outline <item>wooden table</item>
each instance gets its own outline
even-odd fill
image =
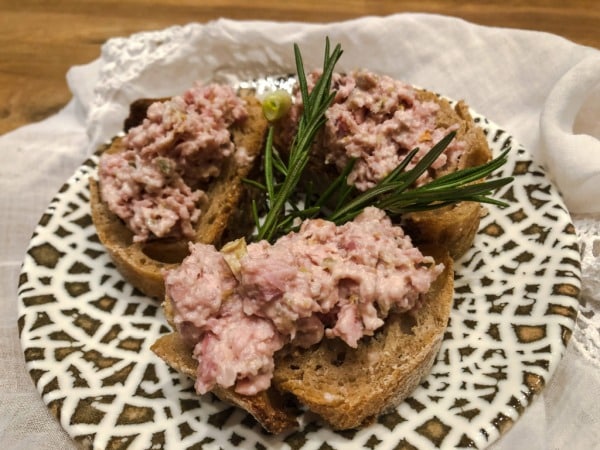
[[[201,0],[56,0],[50,1],[28,0],[0,0],[0,135],[25,124],[40,120],[56,112],[67,103],[71,96],[65,81],[65,74],[70,66],[87,63],[98,57],[101,45],[110,37],[125,36],[138,31],[160,29],[172,25],[207,21],[219,18],[322,22],[336,21],[367,15],[385,15],[401,12],[423,12],[457,16],[478,24],[545,31],[560,35],[578,43],[600,48],[600,7],[597,0],[530,0],[526,2],[517,0],[463,1],[422,0],[408,1],[384,0],[296,0],[292,1],[270,0]]]

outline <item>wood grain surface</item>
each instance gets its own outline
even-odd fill
[[[108,38],[192,22],[205,22],[222,17],[241,20],[254,19],[281,21],[330,22],[370,15],[385,15],[402,12],[426,12],[459,17],[478,24],[552,32],[578,43],[600,48],[600,3],[596,0],[576,0],[570,1],[548,0],[429,1],[361,0],[295,0],[291,1],[269,0],[195,0],[0,0],[0,135],[23,125],[40,120],[54,113],[64,106],[71,97],[64,76],[71,66],[90,62],[98,57],[101,46]]]

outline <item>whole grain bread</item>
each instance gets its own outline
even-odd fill
[[[257,192],[241,180],[252,176],[258,170],[267,124],[262,113],[262,108],[258,99],[248,93],[240,93],[247,105],[248,117],[241,125],[236,125],[231,131],[236,150],[245,152],[247,157],[242,159],[228,158],[220,176],[205,188],[209,203],[207,210],[203,211],[195,227],[194,242],[210,243],[217,245],[248,234],[254,225],[250,211],[251,199]],[[133,242],[133,234],[119,217],[114,214],[102,200],[97,180],[92,177],[89,181],[92,218],[100,240],[110,255],[117,269],[126,280],[146,295],[159,299],[164,298],[164,286],[162,270],[176,265],[188,254],[188,241],[183,239],[164,238],[151,240],[144,243]],[[130,110],[130,114],[125,123],[126,130],[140,123],[145,116],[145,111],[153,100],[145,99],[132,103]],[[117,136],[103,151],[116,152],[124,150],[123,139]],[[246,163],[240,164],[243,159]]]
[[[223,400],[241,407],[250,413],[267,431],[276,434],[298,426],[294,411],[287,400],[290,395],[301,405],[320,416],[331,428],[340,430],[360,427],[368,424],[381,414],[396,406],[406,398],[428,374],[437,354],[449,319],[453,298],[453,261],[443,248],[426,248],[423,253],[432,255],[438,263],[443,263],[445,268],[424,297],[420,308],[411,312],[389,316],[385,324],[374,336],[363,338],[355,350],[337,338],[326,339],[307,349],[287,346],[275,354],[275,369],[271,387],[255,396],[240,395],[231,389],[216,388],[212,392]],[[150,348],[171,367],[187,377],[195,378],[198,363],[192,356],[192,350],[185,345],[176,331],[159,338]],[[168,297],[164,305],[166,319],[173,325],[172,308]]]

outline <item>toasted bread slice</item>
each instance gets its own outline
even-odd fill
[[[248,94],[242,94],[247,104],[248,117],[243,124],[232,129],[233,138],[237,151],[242,151],[246,153],[247,158],[239,159],[232,157],[228,159],[220,176],[208,186],[206,192],[208,199],[208,209],[204,211],[195,227],[195,242],[210,243],[218,246],[222,243],[249,233],[253,225],[250,212],[252,191],[242,180],[252,176],[253,171],[257,170],[267,125],[260,102],[254,97]],[[132,233],[101,199],[98,183],[94,178],[89,178],[92,217],[99,238],[109,253],[117,269],[126,280],[146,295],[159,299],[164,298],[164,286],[162,270],[176,265],[187,255],[188,240],[167,238],[151,240],[146,243],[134,243]],[[130,128],[143,118],[150,101],[137,101],[131,108],[131,112],[125,127]],[[105,151],[118,152],[124,149],[122,138],[115,138]]]
[[[285,395],[290,394],[310,410],[319,415],[334,429],[348,429],[367,425],[382,413],[397,405],[409,395],[429,372],[440,346],[449,318],[453,297],[453,261],[442,248],[427,252],[445,265],[445,269],[439,276],[424,299],[422,307],[412,312],[390,316],[383,328],[372,337],[363,338],[357,349],[353,349],[338,339],[325,339],[318,344],[305,350],[287,347],[275,354],[275,369],[271,388],[255,396],[243,396],[230,389],[217,388],[213,392],[223,400],[239,406],[252,414],[267,431],[275,434],[298,426],[293,410],[288,409],[284,401]],[[195,378],[198,363],[192,356],[192,351],[182,343],[178,333],[174,332],[158,339],[151,349],[177,371],[191,378]],[[172,324],[172,309],[168,298],[164,304],[166,319]]]

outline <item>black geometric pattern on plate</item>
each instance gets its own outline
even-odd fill
[[[515,182],[497,195],[510,204],[505,210],[489,206],[472,249],[456,264],[454,307],[442,347],[430,374],[407,401],[366,429],[337,433],[319,425],[313,416],[305,415],[302,429],[284,436],[266,435],[250,416],[210,396],[197,397],[190,382],[171,370],[149,350],[155,338],[169,331],[159,303],[142,295],[122,280],[97,238],[89,210],[88,176],[94,176],[97,159],[93,156],[72,176],[51,202],[33,234],[20,276],[18,324],[27,368],[44,402],[70,435],[86,449],[162,449],[247,448],[336,449],[360,447],[374,449],[484,448],[509,429],[553,374],[571,335],[580,287],[579,255],[573,225],[560,197],[542,169],[534,164],[526,151],[505,131],[473,112],[486,134],[495,155],[510,147],[509,163],[496,176],[515,175]]]

